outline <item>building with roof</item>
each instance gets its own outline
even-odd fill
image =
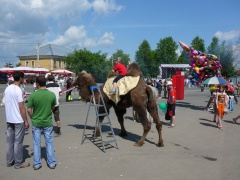
[[[22,55],[17,56],[19,59],[22,66],[30,67],[35,68],[40,67],[45,68],[51,71],[53,70],[66,68],[64,67],[67,65],[65,64],[64,59],[68,54],[73,52],[73,50],[71,50],[62,46],[60,46],[52,44],[46,44],[48,45],[40,46],[39,47],[39,48],[32,50]]]

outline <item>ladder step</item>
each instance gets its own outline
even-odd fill
[[[111,140],[109,141],[103,141],[104,144],[109,144],[113,142],[116,142],[116,140]]]
[[[111,122],[106,122],[104,123],[98,123],[101,125],[111,125]]]
[[[91,106],[102,107],[104,107],[104,105],[100,104],[95,104],[91,103]]]
[[[109,114],[107,113],[104,113],[100,114],[95,114],[98,116],[107,116]]]
[[[104,107],[105,106],[100,104],[96,104],[92,106],[100,107]]]

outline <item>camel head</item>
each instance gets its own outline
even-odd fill
[[[82,71],[78,76],[75,83],[78,85],[78,89],[80,90],[79,95],[83,98],[81,99],[85,99],[86,101],[90,100],[91,93],[90,90],[90,86],[95,86],[96,84],[95,79],[92,74],[85,72],[87,71]]]

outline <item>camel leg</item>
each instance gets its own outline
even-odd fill
[[[156,146],[161,147],[165,146],[164,145],[162,137],[162,124],[158,115],[157,106],[155,105],[152,107],[148,108],[148,110],[150,114],[153,118],[155,125],[156,123],[156,128],[158,132],[159,136],[159,140],[157,144],[156,145]]]
[[[123,137],[127,136],[127,133],[125,129],[124,122],[124,114],[126,113],[126,109],[123,109],[117,108],[115,105],[114,109],[117,116],[118,120],[119,123],[121,128],[121,133],[120,131],[119,136]]]
[[[139,147],[141,147],[143,145],[147,135],[151,128],[151,123],[147,121],[143,123],[142,122],[143,128],[143,134],[140,140],[134,144],[134,146]]]
[[[143,134],[140,140],[134,144],[134,146],[139,147],[141,147],[144,143],[146,137],[151,128],[151,124],[147,118],[147,113],[145,108],[137,107],[139,108],[136,108],[138,115],[139,113],[139,119],[140,117],[143,127]]]

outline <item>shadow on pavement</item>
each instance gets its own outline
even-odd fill
[[[29,148],[29,145],[23,145],[23,158],[24,160],[32,157],[31,156],[29,153],[29,150],[26,148]]]
[[[127,132],[127,136],[125,137],[121,137],[124,139],[134,142],[134,143],[139,141],[141,138],[142,137],[138,135],[130,132],[128,130]],[[71,126],[74,127],[78,129],[84,129],[84,125],[78,124],[70,124],[67,126]],[[115,134],[115,135],[119,135],[121,131],[121,130],[117,128],[113,128],[113,130]],[[91,130],[93,130],[92,134],[90,135],[92,136],[94,132],[94,128],[95,129],[93,126],[86,126],[86,129]],[[102,130],[103,132],[109,130],[108,128],[109,128],[108,126],[104,127],[106,126],[102,126]],[[155,142],[151,141],[150,140],[146,138],[145,141],[151,144],[156,144]],[[141,127],[140,127],[141,129],[143,128]]]
[[[195,110],[202,110],[206,107],[202,106],[198,106],[189,104],[191,103],[185,102],[177,102],[176,107],[180,107],[189,108]]]

